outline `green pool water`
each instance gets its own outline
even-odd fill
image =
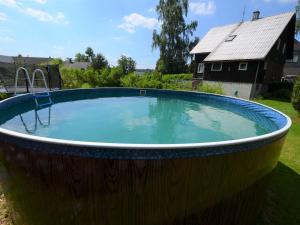
[[[167,97],[139,97],[108,97],[89,100],[81,100],[54,104],[50,108],[46,108],[38,111],[33,110],[20,114],[13,112],[15,116],[11,116],[9,120],[3,121],[0,127],[23,133],[28,133],[33,135],[51,138],[81,141],[115,143],[150,144],[170,144],[193,143],[222,141],[252,137],[268,133],[277,128],[269,125],[268,126],[261,122],[263,118],[255,119],[260,116],[254,116],[246,109],[238,109],[233,106],[229,106],[224,103],[201,100],[190,100]]]

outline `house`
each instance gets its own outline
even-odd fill
[[[256,96],[267,89],[269,83],[280,81],[283,74],[283,69],[286,59],[292,59],[293,55],[293,47],[296,16],[294,12],[291,12],[269,17],[260,18],[260,11],[253,12],[252,20],[224,26],[211,29],[200,41],[191,52],[194,57],[197,67],[194,73],[194,78],[203,80],[204,83],[212,84],[221,83],[225,93],[230,96],[234,96],[248,99]]]
[[[85,70],[92,64],[89,62],[74,62],[70,60],[66,60],[65,62],[64,60],[64,67],[72,69],[80,69]]]
[[[53,88],[61,88],[61,80],[59,72],[59,68],[54,65],[51,68],[51,79],[48,77],[50,73],[45,67],[41,67],[42,64],[48,64],[52,59],[51,57],[47,58],[39,57],[32,57],[26,56],[28,57],[18,56],[8,56],[0,55],[0,92],[7,92],[11,93],[14,92],[15,84],[15,79],[17,68],[22,67],[26,67],[30,75],[31,75],[33,71],[37,68],[43,68],[46,78],[48,82],[48,87]],[[24,86],[26,83],[26,90],[28,90],[28,84],[24,79],[20,79],[18,83]]]
[[[294,75],[300,77],[300,45],[299,41],[295,39],[294,42],[294,51],[293,58],[291,59],[287,59],[285,65],[283,74],[286,76]]]
[[[42,64],[48,64],[52,59],[51,57],[45,58],[47,57],[33,57],[25,56],[27,57],[19,56],[14,56],[16,57],[12,57],[16,65],[23,66],[25,65],[35,67],[33,66],[38,66]]]

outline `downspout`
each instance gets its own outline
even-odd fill
[[[256,90],[257,79],[259,71],[260,66],[260,62],[259,60],[257,68],[254,82],[252,89],[253,90],[253,86],[254,87],[254,92],[252,91],[251,94],[250,98],[253,98],[255,96]]]

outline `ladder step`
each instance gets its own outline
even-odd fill
[[[35,93],[33,96],[38,99],[41,98],[51,97],[50,96],[50,94],[46,92],[47,93]]]
[[[52,103],[50,102],[42,104],[38,104],[38,108],[41,109],[52,105]]]

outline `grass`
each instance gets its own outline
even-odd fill
[[[267,194],[267,200],[265,208],[262,214],[262,218],[258,225],[300,225],[300,118],[299,116],[290,103],[271,100],[258,100],[258,102],[269,106],[279,110],[290,116],[293,121],[293,124],[287,137],[282,154],[281,155],[279,164],[276,170],[276,173],[272,180],[271,185]],[[7,204],[0,188],[0,225],[11,225]]]
[[[292,107],[291,103],[269,100],[258,100],[258,102],[269,106],[279,110],[291,117],[293,124],[290,130],[285,143],[276,172],[275,176],[272,178],[271,185],[267,194],[267,200],[265,209],[262,215],[262,221],[260,221],[259,225],[300,225],[300,118],[297,112]]]

